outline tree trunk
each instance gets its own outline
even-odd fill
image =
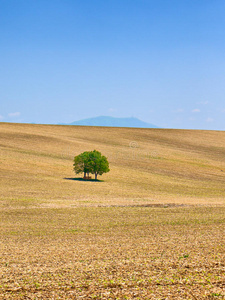
[[[95,180],[97,180],[97,173],[95,173]]]
[[[84,172],[84,179],[86,176],[86,172]]]

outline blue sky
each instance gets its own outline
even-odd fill
[[[225,0],[68,0],[0,0],[0,122],[66,123],[85,118],[106,115],[117,117],[136,117],[160,127],[179,128],[225,130]]]

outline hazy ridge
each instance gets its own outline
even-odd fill
[[[67,125],[72,125],[91,126],[96,126],[115,127],[120,127],[147,128],[158,128],[156,125],[144,122],[138,119],[133,117],[129,118],[118,118],[106,116],[100,116],[98,117],[90,118],[77,121],[73,122]]]

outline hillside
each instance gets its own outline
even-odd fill
[[[0,246],[2,255],[0,263],[0,299],[170,299],[203,299],[224,298],[224,221],[225,140],[224,132],[125,128],[38,125],[0,123],[0,228]],[[73,171],[73,156],[83,151],[98,149],[109,158],[111,171],[102,176],[102,181],[97,182],[76,180]]]
[[[157,128],[157,126],[142,121],[138,119],[133,117],[131,118],[118,118],[106,116],[98,116],[100,117],[91,118],[73,122],[74,123],[68,124],[70,125],[93,126],[97,126],[116,127],[123,127],[142,128]]]
[[[126,205],[168,203],[193,203],[220,204],[224,203],[225,187],[225,132],[207,131],[150,129],[87,127],[77,126],[68,126],[0,123],[0,154],[1,158],[0,171],[1,206],[17,205],[46,206],[107,205]],[[72,179],[76,177],[73,171],[73,157],[81,152],[94,149],[98,150],[108,157],[111,171],[101,177],[102,182],[85,182]]]

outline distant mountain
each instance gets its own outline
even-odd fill
[[[118,127],[127,127],[146,128],[158,128],[156,125],[150,124],[142,121],[138,119],[133,117],[129,118],[117,118],[106,116],[101,116],[93,118],[85,119],[68,124],[69,125],[91,126],[99,126]]]

